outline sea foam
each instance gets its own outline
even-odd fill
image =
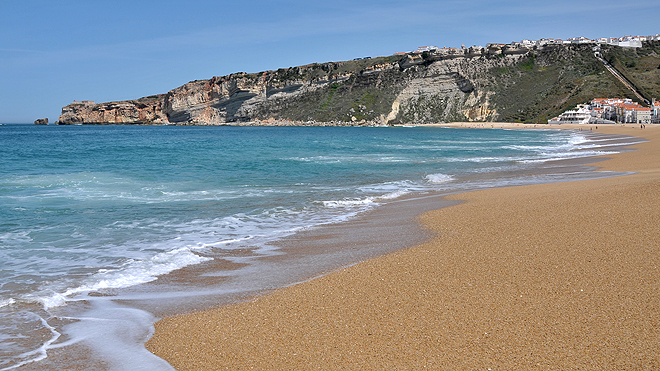
[[[135,260],[127,262],[121,269],[111,270],[101,270],[87,279],[85,284],[69,289],[62,293],[56,293],[39,299],[43,304],[45,309],[49,309],[57,306],[64,305],[69,298],[81,293],[107,289],[130,287],[138,284],[150,282],[155,280],[160,276],[181,268],[211,260],[212,258],[200,256],[194,253],[190,247],[186,247],[160,253],[147,260]]]
[[[436,184],[440,184],[450,182],[455,179],[454,178],[453,176],[446,174],[439,173],[435,174],[430,174],[425,176],[425,179],[430,183]]]

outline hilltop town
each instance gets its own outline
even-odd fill
[[[495,50],[505,48],[524,48],[543,47],[547,45],[589,44],[595,44],[637,48],[642,47],[642,42],[647,41],[660,41],[660,34],[645,36],[630,36],[603,38],[591,39],[584,37],[572,37],[565,40],[561,39],[548,38],[544,38],[537,40],[524,39],[520,41],[514,41],[508,44],[498,43],[491,43],[487,44],[486,49],[491,50]],[[436,46],[420,46],[417,50],[409,52],[401,52],[395,53],[395,55],[418,54],[426,52],[434,52],[454,50],[459,50],[458,48],[446,47],[440,48]],[[482,46],[474,46],[467,48],[463,44],[460,50],[471,49],[482,49]]]

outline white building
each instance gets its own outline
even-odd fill
[[[429,52],[434,51],[440,49],[436,46],[421,46],[420,48],[419,46],[417,51],[422,52]]]
[[[650,124],[652,121],[652,110],[651,108],[643,107],[635,107],[633,110],[633,114],[632,114],[634,122],[640,124]]]
[[[588,124],[594,122],[596,119],[595,113],[592,111],[588,105],[578,105],[578,109],[566,111],[559,116],[552,119],[548,120],[548,124]]]
[[[630,39],[623,41],[619,41],[618,46],[623,47],[633,47],[635,48],[642,47],[642,42],[638,39]]]
[[[654,99],[651,107],[653,111],[652,112],[652,122],[658,124],[656,123],[660,123],[660,102],[655,101],[655,99]]]
[[[594,40],[589,39],[585,37],[572,37],[574,38],[569,38],[567,41],[570,43],[577,44],[594,43]]]

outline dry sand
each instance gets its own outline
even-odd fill
[[[494,189],[450,196],[468,202],[424,214],[420,221],[437,235],[431,242],[380,257],[258,298],[249,302],[162,320],[156,324],[156,335],[147,344],[147,348],[180,370],[257,369],[266,370],[397,369],[488,370],[533,369],[660,369],[660,127],[649,125],[644,131],[637,126],[599,126],[598,132],[640,136],[651,141],[634,146],[638,151],[623,153],[597,164],[607,170],[634,171],[638,174],[606,179]]]

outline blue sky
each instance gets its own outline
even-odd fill
[[[240,1],[139,1],[80,1],[0,0],[0,123],[31,122],[38,118],[48,117],[51,123],[58,119],[62,107],[75,100],[92,100],[98,102],[132,99],[166,92],[189,81],[240,72],[256,72],[319,62],[346,60],[366,56],[379,56],[413,50],[422,45],[453,46],[485,45],[490,42],[509,42],[529,38],[608,37],[630,35],[647,35],[660,33],[659,19],[660,3],[652,1],[522,1],[514,0],[495,2],[487,0],[465,1],[430,0],[426,1],[354,0],[312,1],[308,0]]]

